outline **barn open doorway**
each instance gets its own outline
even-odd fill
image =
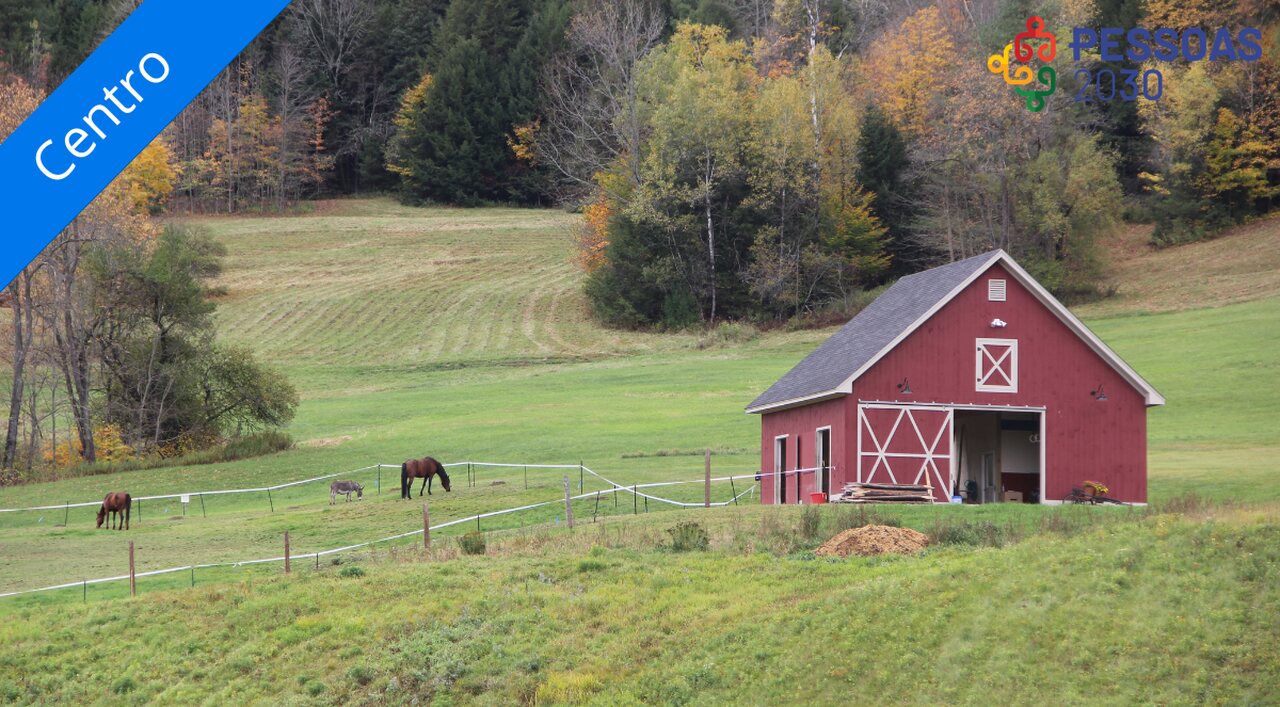
[[[965,503],[1021,502],[1038,504],[1043,497],[1042,411],[1021,410],[956,409],[954,413],[954,453],[956,457],[956,482],[953,494],[961,496]]]

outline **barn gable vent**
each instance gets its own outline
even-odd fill
[[[1006,280],[1002,279],[990,279],[988,282],[988,300],[994,302],[1001,302],[1006,301]]]

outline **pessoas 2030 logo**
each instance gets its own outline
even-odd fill
[[[1079,62],[1083,51],[1097,48],[1099,58],[1105,62],[1171,61],[1180,58],[1188,62],[1236,60],[1254,62],[1262,58],[1261,31],[1248,26],[1234,33],[1224,26],[1211,33],[1199,27],[1192,27],[1182,31],[1168,28],[1148,29],[1103,28],[1099,30],[1078,27],[1073,29],[1070,47],[1074,61]],[[991,55],[987,61],[987,70],[998,75],[1022,97],[1028,110],[1037,113],[1045,108],[1046,98],[1057,90],[1057,72],[1050,64],[1057,56],[1057,37],[1046,29],[1046,22],[1040,16],[1031,16],[1026,23],[1026,31],[1017,34],[1001,53]],[[1158,68],[1113,70],[1106,67],[1095,72],[1080,67],[1074,74],[1080,85],[1072,100],[1082,102],[1109,102],[1113,100],[1159,100],[1163,92],[1163,75]],[[1029,63],[1038,58],[1042,65],[1034,73]]]

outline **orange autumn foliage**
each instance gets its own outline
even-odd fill
[[[608,225],[612,215],[612,206],[607,198],[602,196],[598,201],[588,205],[583,209],[584,221],[577,232],[575,261],[577,265],[587,272],[593,271],[607,261],[605,250],[608,244]]]
[[[97,426],[93,431],[94,450],[97,462],[117,462],[136,458],[137,454],[123,439],[121,428],[113,423]],[[42,454],[44,461],[57,468],[74,466],[83,462],[81,444],[74,438],[70,438],[54,446],[47,446]]]

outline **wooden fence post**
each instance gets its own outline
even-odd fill
[[[376,495],[380,495],[380,485],[381,471],[382,465],[378,463],[377,468]]]
[[[284,533],[284,568],[285,574],[289,574],[291,570],[290,555],[290,539],[289,532],[287,529]]]
[[[274,506],[270,487],[267,490],[269,501],[271,512],[274,513]]]
[[[129,553],[129,572],[130,590],[131,596],[136,596],[135,556],[135,552],[134,541],[129,541],[128,551]]]
[[[430,536],[429,513],[428,505],[424,498],[423,509],[423,519],[424,541],[424,549],[430,549]]]
[[[65,501],[66,505],[64,512],[64,522],[63,527],[67,527],[68,522],[69,518],[69,501]]]
[[[574,522],[573,518],[571,500],[570,482],[568,476],[564,476],[563,480],[565,499],[567,525],[571,530],[574,526]]]
[[[207,518],[207,513],[205,508],[205,504],[203,498],[203,492],[199,495],[202,508],[202,517]]]
[[[704,464],[705,468],[704,487],[704,508],[709,508],[711,503],[711,453],[709,448],[704,451]]]
[[[597,522],[599,501],[600,499],[600,491],[598,491],[595,499],[595,503],[593,511],[593,523]]]

